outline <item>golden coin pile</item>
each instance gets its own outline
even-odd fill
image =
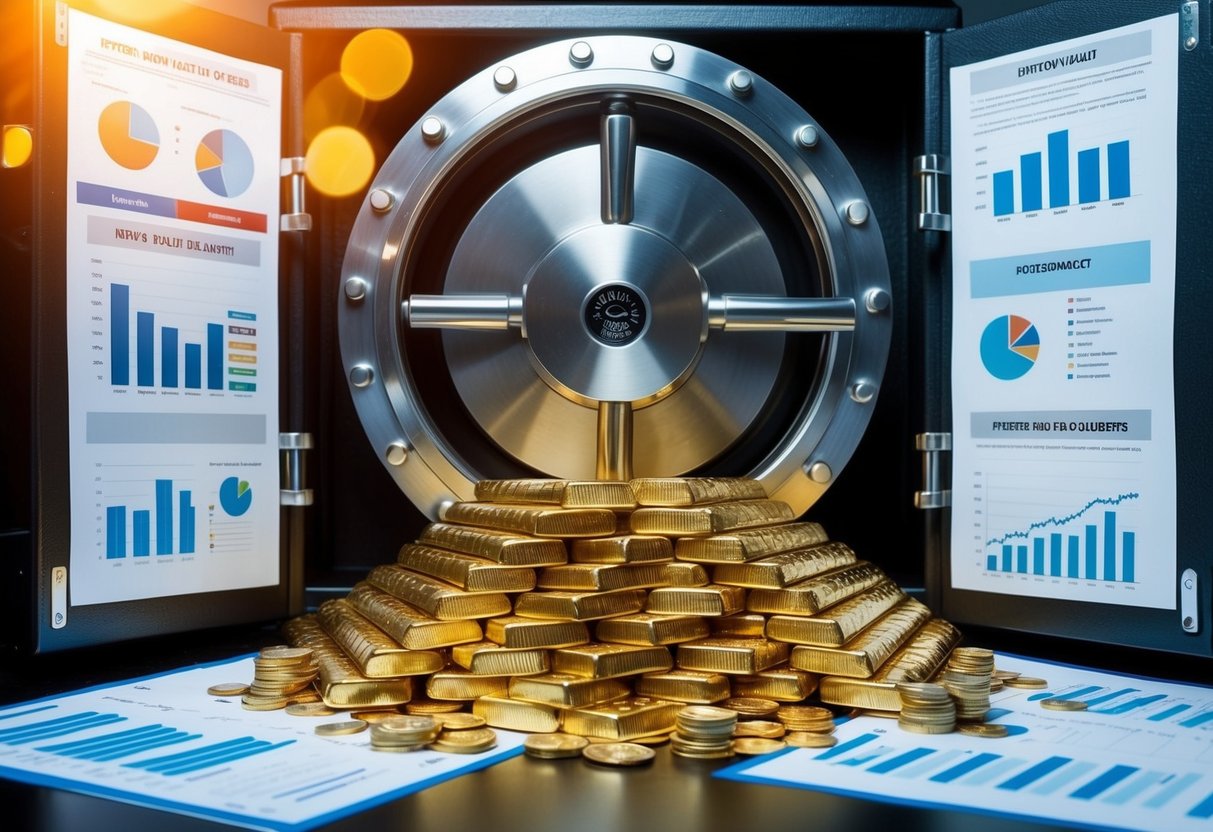
[[[733,732],[737,723],[737,711],[710,706],[689,706],[680,710],[676,717],[676,730],[671,736],[671,749],[674,754],[685,757],[703,759],[719,759],[733,756]]]
[[[429,747],[433,750],[451,753],[474,754],[489,750],[497,745],[497,733],[490,728],[485,727],[471,728],[459,728],[443,727],[435,740],[430,743]]]
[[[779,702],[772,700],[756,697],[732,697],[720,703],[721,707],[736,711],[738,715],[738,720],[744,720],[761,719],[774,716],[780,708]]]
[[[589,740],[583,737],[558,732],[547,734],[531,734],[524,741],[524,750],[527,755],[536,758],[549,759],[567,758],[581,756],[583,751],[589,744]]]
[[[319,671],[312,649],[299,647],[276,646],[262,649],[254,661],[254,678],[242,700],[243,708],[250,710],[275,710],[284,708],[292,703],[314,701],[318,698],[311,686]]]
[[[994,665],[994,653],[988,649],[959,647],[952,651],[940,681],[954,699],[956,710],[956,721],[961,722],[982,722],[990,707],[990,683]]]
[[[734,738],[755,737],[769,739],[780,739],[787,733],[787,728],[781,723],[777,721],[756,719],[752,720],[738,721],[733,733]]]
[[[436,720],[429,716],[411,716],[399,715],[372,724],[370,729],[371,749],[375,751],[388,752],[408,752],[420,750],[436,740],[439,734],[440,727]]]
[[[899,683],[896,687],[901,698],[902,706],[898,720],[899,726],[905,730],[923,734],[938,734],[949,733],[956,728],[956,706],[946,687],[933,683]]]
[[[776,717],[787,731],[783,739],[789,745],[808,748],[821,748],[830,747],[836,744],[836,738],[832,735],[835,729],[834,714],[825,707],[786,705],[779,708]]]

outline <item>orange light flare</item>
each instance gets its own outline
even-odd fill
[[[398,32],[386,29],[368,29],[353,37],[344,48],[340,62],[340,75],[351,90],[367,100],[382,101],[398,93],[406,84],[413,71],[414,59],[412,48],[406,39]]]
[[[305,97],[303,108],[303,121],[304,139],[309,142],[324,129],[328,127],[341,125],[353,127],[357,125],[365,109],[365,99],[353,91],[346,83],[340,73],[334,72],[315,84]]]
[[[310,141],[305,157],[305,174],[308,181],[319,192],[332,197],[344,197],[361,191],[371,179],[375,165],[375,156],[369,140],[355,128],[341,125],[324,128]]]

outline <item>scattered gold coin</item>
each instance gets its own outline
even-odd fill
[[[1002,738],[1009,736],[1009,731],[1005,725],[994,723],[962,723],[957,726],[957,732],[966,735],[987,738]]]
[[[1017,676],[1010,678],[1004,678],[1003,683],[1005,687],[1025,689],[1042,689],[1048,686],[1047,680],[1035,677]]]
[[[736,753],[746,755],[761,755],[771,753],[788,747],[787,743],[781,740],[756,737],[742,737],[733,740],[733,748]]]
[[[486,725],[485,717],[465,712],[455,712],[453,713],[439,713],[431,715],[444,731],[456,731],[480,728]]]
[[[589,743],[585,737],[561,733],[550,733],[548,734],[531,734],[524,741],[524,750],[528,755],[540,758],[551,759],[579,756]]]
[[[1045,709],[1057,711],[1067,711],[1074,712],[1087,710],[1088,706],[1086,702],[1068,699],[1052,698],[1048,698],[1040,701],[1040,706]]]
[[[806,748],[828,748],[837,744],[837,738],[833,735],[799,731],[786,733],[783,739],[787,745]]]
[[[588,745],[582,752],[583,756],[589,761],[603,765],[616,766],[637,766],[651,762],[657,754],[653,749],[638,744],[627,742],[613,742]]]
[[[293,716],[310,717],[331,716],[337,712],[322,702],[310,702],[308,703],[293,703],[286,706],[286,713]]]
[[[345,721],[328,723],[324,723],[316,726],[314,730],[317,735],[324,736],[328,736],[349,735],[359,733],[367,729],[368,723],[359,719]]]
[[[210,686],[207,690],[208,695],[217,696],[238,696],[248,692],[250,686],[246,683],[231,682],[227,683],[222,683]]]
[[[748,720],[738,722],[733,732],[733,738],[754,737],[772,739],[777,739],[782,737],[787,733],[787,729],[782,723],[765,720]]]

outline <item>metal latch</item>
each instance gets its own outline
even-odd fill
[[[943,488],[941,456],[942,452],[950,452],[952,448],[952,438],[950,433],[923,433],[917,435],[915,439],[916,449],[923,453],[923,490],[916,492],[914,498],[915,506],[920,509],[936,509],[951,506],[951,490]]]
[[[920,179],[920,211],[917,217],[917,229],[923,231],[951,232],[951,216],[941,210],[941,176],[950,176],[950,160],[945,156],[937,154],[928,154],[914,157],[914,174]]]
[[[312,218],[305,210],[305,157],[289,157],[281,160],[280,167],[280,175],[286,182],[284,198],[286,209],[280,218],[280,231],[306,231],[312,228]]]
[[[1184,49],[1188,51],[1194,50],[1199,45],[1199,3],[1194,0],[1181,3],[1180,26],[1180,39]]]
[[[305,487],[306,481],[306,452],[313,447],[313,439],[310,433],[284,433],[279,434],[280,464],[280,504],[284,506],[307,506],[312,504],[314,500],[313,490]]]

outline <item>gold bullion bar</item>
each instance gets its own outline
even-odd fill
[[[555,650],[552,657],[552,667],[554,671],[587,678],[610,678],[671,669],[673,665],[673,658],[668,648],[659,645],[645,646],[610,644],[588,644]]]
[[[930,609],[913,598],[908,598],[899,605],[876,621],[841,648],[798,645],[792,649],[789,664],[795,668],[827,675],[868,678],[931,617]]]
[[[412,571],[398,565],[380,565],[373,568],[366,578],[371,584],[420,609],[440,620],[457,620],[487,618],[508,614],[511,610],[511,602],[504,593],[468,593],[439,580]]]
[[[667,584],[671,586],[695,587],[708,585],[711,581],[707,571],[701,564],[674,561],[664,564],[664,575]]]
[[[891,712],[901,711],[901,697],[895,686],[900,682],[920,682],[930,680],[945,663],[951,651],[961,641],[961,634],[955,626],[944,619],[934,618],[922,626],[904,646],[891,656],[870,679],[857,679],[834,676],[821,678],[818,695],[824,703]]]
[[[732,615],[709,619],[709,623],[712,636],[753,637],[764,637],[767,617],[758,613],[737,613]]]
[[[896,584],[887,581],[835,605],[812,617],[774,615],[767,621],[766,634],[768,638],[799,644],[806,644],[830,647],[840,647],[880,617],[903,601],[907,596]]]
[[[426,694],[430,699],[441,700],[470,701],[482,696],[505,695],[508,690],[509,677],[478,675],[462,669],[447,668],[430,676],[426,684]]]
[[[568,619],[584,621],[638,612],[644,607],[646,591],[639,589],[608,592],[575,592],[555,591],[523,593],[517,597],[514,610],[517,616],[547,619]]]
[[[811,547],[794,550],[742,563],[720,563],[713,568],[713,580],[718,583],[756,588],[779,589],[834,569],[855,563],[858,559],[850,547],[840,542],[828,542]]]
[[[408,650],[362,615],[344,599],[329,599],[321,604],[316,612],[317,620],[325,630],[357,664],[363,674],[370,678],[384,678],[429,674],[441,669],[447,662],[442,652],[427,650]]]
[[[502,676],[525,675],[548,672],[551,668],[549,651],[539,648],[509,649],[490,641],[484,641],[476,643],[455,646],[451,650],[451,659],[453,663],[477,675]]]
[[[560,730],[561,724],[560,712],[554,706],[508,698],[503,693],[482,696],[473,703],[473,713],[485,719],[488,725],[498,728],[533,733],[551,733]]]
[[[664,563],[643,563],[627,564],[595,564],[575,563],[545,568],[538,573],[537,586],[542,589],[573,591],[608,591],[666,586]]]
[[[509,687],[509,698],[543,704],[560,708],[581,707],[612,701],[629,695],[631,690],[627,682],[617,679],[598,679],[586,678],[566,673],[555,672],[547,674],[513,678]]]
[[[669,538],[660,536],[624,534],[610,537],[580,539],[572,542],[570,558],[573,562],[611,564],[656,561],[670,561],[673,557],[673,545]]]
[[[677,535],[718,534],[724,532],[788,522],[796,517],[788,503],[772,500],[751,500],[739,502],[723,503],[686,508],[638,508],[631,515],[630,524],[633,531],[639,533]]]
[[[707,537],[681,538],[675,544],[676,559],[694,562],[711,563],[744,562],[795,549],[817,545],[827,541],[828,537],[823,527],[816,522],[798,522]]]
[[[337,709],[388,707],[408,703],[412,694],[412,681],[409,677],[373,680],[363,675],[355,663],[327,633],[312,614],[290,620],[283,626],[283,632],[293,646],[312,648],[319,670],[318,687],[325,704]]]
[[[443,507],[440,516],[444,522],[465,524],[543,537],[558,538],[592,537],[613,535],[617,527],[615,513],[608,509],[569,509],[493,503],[457,502]]]
[[[770,614],[814,615],[826,608],[868,589],[888,578],[876,565],[861,561],[850,566],[843,567],[802,581],[782,589],[753,589],[748,593],[747,606],[748,611]]]
[[[709,635],[709,626],[703,617],[681,615],[673,616],[648,613],[637,614],[606,619],[597,623],[595,627],[595,637],[600,642],[640,645],[667,645],[704,638]]]
[[[485,637],[490,641],[510,649],[537,648],[553,649],[587,643],[591,640],[588,626],[583,621],[556,621],[512,616],[488,619],[485,625]]]
[[[732,695],[729,677],[719,673],[679,669],[673,669],[669,671],[645,674],[633,683],[637,695],[692,704],[711,704],[725,700]]]
[[[689,477],[685,478],[637,478],[630,482],[638,503],[643,506],[660,507],[682,507],[730,501],[764,499],[768,496],[759,480],[748,478],[707,477]]]
[[[403,546],[398,552],[397,563],[409,569],[446,582],[468,592],[520,592],[534,589],[536,577],[533,569],[506,566],[475,556],[450,551],[422,544],[411,543]]]
[[[563,730],[567,733],[582,736],[624,741],[666,732],[675,726],[677,713],[685,706],[681,702],[671,702],[643,697],[630,697],[612,702],[587,707],[570,709],[563,712]]]
[[[546,479],[508,479],[504,480],[482,480],[475,485],[475,498],[480,501],[499,503],[558,505],[565,508],[602,508],[616,510],[625,510],[633,508],[638,504],[629,483],[621,481],[577,481]]]
[[[715,637],[678,645],[676,662],[679,668],[731,674],[754,675],[784,663],[788,660],[789,648],[787,644],[769,641],[761,638],[739,638]]]
[[[568,550],[563,540],[531,537],[492,530],[438,522],[429,524],[423,529],[418,542],[466,554],[482,557],[504,565],[540,567],[562,564],[568,562]]]
[[[413,650],[423,650],[482,640],[484,636],[480,624],[474,620],[441,621],[421,610],[364,581],[356,584],[346,598],[351,605],[403,646]]]
[[[746,590],[744,588],[711,584],[703,587],[679,587],[659,588],[650,592],[645,607],[646,612],[671,615],[726,616],[742,611],[745,605]]]
[[[732,679],[733,695],[743,697],[757,697],[783,702],[801,702],[817,690],[820,678],[814,674],[788,667],[771,668],[755,675],[739,676]]]

